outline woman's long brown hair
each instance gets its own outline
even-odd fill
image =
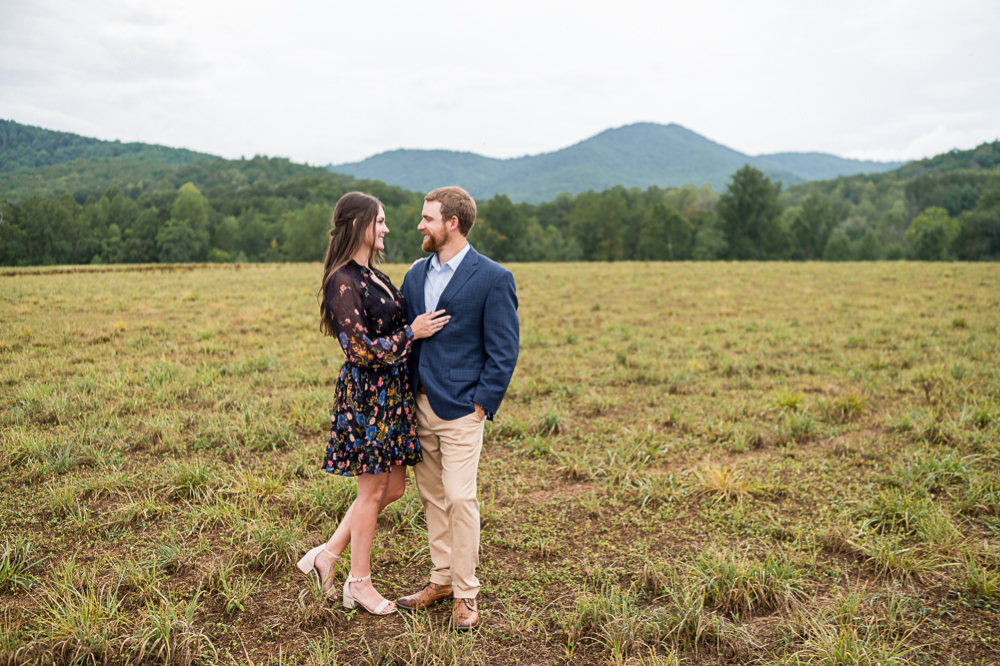
[[[320,328],[324,335],[335,336],[335,330],[326,309],[326,292],[330,279],[341,268],[362,248],[367,230],[374,226],[380,207],[385,208],[377,198],[360,192],[351,192],[342,196],[336,204],[332,217],[332,227],[329,233],[331,237],[325,260],[322,284],[318,294],[321,315]],[[381,253],[375,250],[375,235],[373,230],[368,266],[373,268],[375,263],[381,260]]]

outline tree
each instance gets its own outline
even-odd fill
[[[170,219],[157,234],[156,241],[159,250],[158,260],[163,263],[184,263],[196,261],[200,247],[200,243],[197,234],[186,219]]]
[[[236,247],[238,238],[240,231],[239,225],[235,217],[231,215],[224,218],[215,228],[213,235],[212,243],[213,247],[229,252],[233,251]]]
[[[828,200],[821,197],[816,193],[812,193],[804,201],[801,208],[792,220],[790,227],[790,234],[793,247],[792,258],[804,260],[813,260],[820,259],[831,234],[837,223],[837,219]]]
[[[93,253],[82,256],[77,252],[80,244],[81,230],[73,211],[54,199],[41,199],[33,196],[25,199],[20,205],[16,221],[22,233],[18,234],[24,256],[16,262],[20,265],[40,265],[89,263]]]
[[[544,236],[541,253],[545,261],[568,262],[582,261],[582,250],[576,240],[568,235],[568,229],[565,236],[554,223],[543,230]]]
[[[209,252],[206,259],[207,263],[229,263],[232,259],[231,255],[226,251],[216,248],[212,248]]]
[[[194,235],[193,253],[187,261],[195,261],[203,259],[207,254],[210,244],[209,219],[212,209],[209,202],[193,183],[188,182],[180,188],[170,210],[170,220],[186,222]]]
[[[728,246],[727,259],[777,259],[785,255],[787,245],[784,231],[779,224],[782,208],[778,200],[782,183],[773,183],[759,170],[747,165],[734,174],[728,189],[720,198],[716,208]]]
[[[497,195],[479,207],[478,221],[473,229],[473,241],[479,242],[483,245],[482,252],[496,261],[516,261],[525,259],[529,221],[528,216],[521,206],[516,205],[505,195]]]
[[[992,210],[996,209],[1000,210],[1000,174],[996,174],[988,182],[977,204],[977,210],[981,211]]]
[[[582,194],[576,198],[576,204],[570,216],[571,234],[582,249],[584,261],[615,261],[623,258],[623,228],[626,218],[626,203],[620,191],[613,190],[603,193],[598,193],[592,190]]]
[[[906,233],[906,237],[910,244],[912,258],[925,261],[948,261],[954,258],[952,247],[959,237],[962,231],[961,221],[949,217],[947,210],[937,207],[932,207],[925,210],[914,219]]]
[[[1000,260],[1000,206],[992,209],[978,209],[973,212],[963,215],[963,230],[955,244],[958,258],[964,260]]]
[[[157,234],[161,224],[160,213],[154,209],[146,209],[140,213],[132,225],[124,230],[118,261],[126,263],[147,263],[156,261],[159,252],[156,241]]]
[[[882,245],[877,235],[874,230],[868,229],[862,238],[857,241],[855,246],[854,253],[855,258],[860,261],[876,261],[882,258]]]
[[[262,213],[255,209],[250,209],[238,218],[239,230],[236,249],[243,252],[252,260],[259,260],[268,249],[271,237],[268,232],[268,225]]]
[[[692,258],[698,261],[709,261],[724,258],[728,252],[728,245],[725,234],[716,215],[707,211],[700,211],[693,216],[693,221],[697,227],[693,249]]]
[[[635,251],[635,259],[640,260],[681,260],[690,259],[693,234],[693,224],[673,207],[663,203],[657,203],[648,209],[639,226],[638,240]]]
[[[282,217],[285,239],[283,248],[285,259],[292,261],[322,261],[330,242],[329,232],[331,228],[329,208],[315,204],[311,204],[298,211],[285,213]]]
[[[26,241],[26,234],[19,223],[20,211],[19,207],[0,198],[0,265],[9,266],[21,265],[33,258],[29,253]]]
[[[102,240],[100,253],[94,256],[91,262],[98,263],[117,263],[120,259],[123,242],[121,232],[117,224],[111,224],[108,228],[107,232]]]
[[[976,210],[963,215],[963,228],[955,244],[957,250],[958,258],[966,260],[1000,260],[1000,174],[990,180],[978,202]]]
[[[826,261],[849,261],[853,259],[852,255],[850,239],[842,230],[836,230],[830,237],[824,249],[822,258]]]

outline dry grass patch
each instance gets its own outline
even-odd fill
[[[727,465],[710,464],[694,473],[698,481],[693,485],[692,490],[695,495],[711,497],[714,502],[740,500],[748,498],[757,486],[744,476],[743,472]]]

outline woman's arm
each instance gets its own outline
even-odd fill
[[[407,359],[412,348],[413,333],[409,326],[405,326],[384,337],[372,339],[360,285],[348,274],[340,270],[331,280],[327,291],[328,311],[339,341],[348,361],[363,367],[393,366],[402,363]]]

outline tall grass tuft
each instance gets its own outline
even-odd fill
[[[197,593],[187,602],[172,602],[161,596],[159,602],[154,606],[147,606],[136,633],[125,639],[124,644],[133,650],[135,662],[163,664],[167,666],[189,666],[199,660],[205,652],[211,652],[215,658],[219,655],[209,637],[196,629],[194,617],[198,608],[199,594]]]
[[[747,552],[739,553],[729,550],[710,550],[697,556],[692,563],[695,574],[705,591],[706,603],[714,604],[726,612],[751,612],[755,610],[790,607],[806,594],[806,581],[801,570],[780,553],[768,553],[762,560],[752,559]]]
[[[309,642],[306,648],[306,655],[305,666],[336,666],[344,662],[338,662],[335,636],[332,632],[326,631],[318,638]]]
[[[49,493],[48,500],[48,505],[53,514],[57,516],[64,516],[69,512],[75,503],[76,495],[76,490],[74,486],[70,484],[54,485],[56,484],[48,484],[47,487]]]
[[[892,593],[881,612],[875,607],[874,599],[866,599],[859,591],[849,591],[845,593],[839,591],[832,604],[805,612],[796,613],[779,628],[779,633],[792,640],[800,648],[775,663],[786,666],[910,666],[913,662],[908,657],[917,649],[906,644],[914,629],[903,631],[899,630],[901,610],[899,599]]]
[[[672,575],[661,581],[659,595],[662,608],[653,612],[651,619],[651,630],[658,641],[682,647],[696,647],[711,638],[715,637],[717,627],[705,609],[705,589],[690,579]]]
[[[788,415],[783,422],[778,437],[783,443],[806,443],[814,439],[817,433],[817,427],[815,422],[811,416],[807,413],[794,413]]]
[[[194,554],[175,533],[170,529],[163,539],[157,542],[154,547],[155,554],[153,562],[158,569],[173,574],[182,574],[194,568]]]
[[[871,501],[867,513],[868,517],[863,525],[882,533],[894,531],[911,534],[915,532],[919,523],[924,520],[933,509],[933,503],[923,492],[914,492],[899,488],[889,488],[878,493]]]
[[[934,568],[935,561],[931,558],[923,555],[914,547],[903,543],[897,535],[886,535],[870,534],[867,538],[861,541],[858,545],[860,551],[866,558],[869,565],[874,569],[877,576],[884,579],[894,579],[907,583],[917,582],[925,574]]]
[[[107,523],[107,525],[128,526],[147,523],[163,516],[168,512],[168,508],[152,490],[145,490],[134,497],[129,493],[127,502],[118,509]]]
[[[93,585],[79,587],[58,580],[42,594],[38,634],[21,648],[17,656],[23,660],[46,663],[50,661],[71,666],[96,666],[107,662],[119,647],[121,630],[124,624],[124,600],[119,596],[117,583],[97,587]]]
[[[959,579],[966,592],[974,597],[992,601],[1000,599],[1000,572],[987,568],[971,553],[966,553],[962,559]]]
[[[266,469],[256,470],[240,466],[231,471],[228,491],[238,497],[255,501],[261,501],[274,499],[283,493],[287,486],[287,477],[280,469],[273,472]]]
[[[138,596],[147,600],[155,599],[159,594],[158,590],[165,579],[165,572],[160,568],[158,558],[143,560],[127,556],[113,560],[112,567],[114,574],[120,581],[119,588],[120,592]]]
[[[772,409],[781,412],[796,412],[802,409],[805,404],[805,399],[803,394],[784,389],[778,392],[775,396],[772,402]]]
[[[832,422],[848,422],[856,420],[862,416],[866,408],[866,400],[864,396],[854,393],[850,393],[838,397],[829,401],[821,401],[819,407],[825,419]]]
[[[961,489],[956,495],[956,505],[963,514],[974,516],[1000,516],[1000,475],[994,474],[973,477],[967,486]]]
[[[218,475],[210,464],[204,461],[195,459],[190,461],[171,461],[166,467],[164,475],[168,482],[168,493],[170,497],[179,498],[185,498],[198,501],[205,501],[216,489],[220,480]]]
[[[234,557],[227,561],[217,561],[205,574],[204,581],[210,590],[217,594],[224,604],[225,612],[230,614],[238,610],[245,611],[247,603],[252,595],[256,592],[263,577],[263,573],[256,577],[246,575],[243,571],[243,565]]]
[[[406,628],[403,632],[388,640],[379,639],[373,643],[365,642],[360,661],[366,666],[382,666],[388,664],[419,664],[423,666],[481,666],[489,663],[477,648],[478,635],[474,632],[457,633],[451,630],[445,625],[433,622],[426,613],[401,616]]]
[[[582,641],[587,640],[602,647],[609,653],[612,663],[623,665],[637,645],[641,644],[646,624],[644,614],[637,605],[637,599],[633,591],[606,583],[597,594],[585,594],[578,598],[575,608],[560,619],[561,630],[567,643],[567,650],[571,655]]]
[[[709,464],[702,470],[695,472],[698,482],[693,486],[693,490],[696,495],[712,497],[715,502],[726,500],[742,500],[749,496],[754,486],[744,477],[742,473],[734,468],[723,465]]]
[[[271,571],[295,562],[303,547],[303,536],[306,530],[300,519],[287,520],[265,514],[245,524],[242,528],[245,537],[242,549],[244,559],[248,567],[255,568],[264,571]]]
[[[562,414],[557,411],[550,410],[536,420],[533,424],[531,430],[536,434],[542,436],[548,436],[557,435],[565,429],[565,420]]]
[[[29,574],[29,570],[41,562],[43,558],[37,557],[31,543],[22,537],[17,537],[12,540],[6,539],[4,543],[3,552],[0,558],[0,592],[31,589],[35,582],[35,577]]]
[[[974,466],[979,456],[962,456],[955,450],[942,454],[924,450],[917,450],[908,455],[903,464],[895,466],[890,473],[889,480],[907,486],[924,488],[930,492],[940,492],[948,487],[966,485],[974,473]]]
[[[259,407],[245,407],[236,421],[235,430],[231,434],[229,445],[235,450],[247,449],[253,451],[276,451],[289,448],[296,439],[296,435],[286,422],[276,417],[267,410]]]
[[[949,512],[935,504],[931,509],[921,516],[917,524],[916,535],[919,540],[931,547],[935,551],[944,555],[953,555],[957,553],[965,541],[965,538],[955,525]]]

